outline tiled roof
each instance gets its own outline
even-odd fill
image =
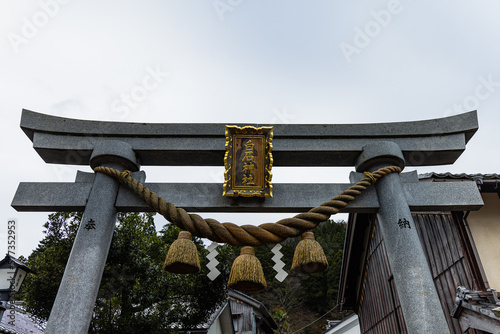
[[[449,172],[445,173],[438,173],[432,172],[430,173],[419,174],[419,179],[423,181],[439,181],[443,182],[450,181],[448,182],[459,181],[475,181],[477,185],[479,190],[483,193],[488,192],[495,192],[500,194],[500,174],[495,173],[487,174],[465,174],[467,173],[454,174]]]
[[[434,178],[441,178],[464,179],[468,179],[475,180],[481,178],[481,179],[490,180],[500,180],[500,174],[495,173],[489,174],[480,174],[482,173],[474,174],[469,174],[465,173],[455,174],[449,172],[443,173],[439,173],[431,172],[429,173],[419,174],[419,178],[421,179]]]
[[[0,323],[0,333],[13,334],[40,334],[44,333],[44,329],[43,325],[38,324],[36,320],[33,319],[29,313],[25,312],[23,308],[18,305],[18,303],[14,304],[9,303]],[[15,308],[11,309],[12,305]]]
[[[7,265],[13,263],[17,265],[19,267],[28,272],[34,272],[23,263],[9,254],[6,254],[5,259],[4,257],[1,261],[0,259],[0,266],[2,266],[2,267],[7,264]]]
[[[451,313],[451,317],[458,319],[463,329],[466,331],[469,327],[489,332],[497,332],[497,330],[500,326],[500,320],[499,307],[500,301],[498,298],[498,293],[493,288],[488,291],[471,291],[462,286],[458,286],[455,301],[455,306]]]

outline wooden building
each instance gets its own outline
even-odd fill
[[[228,301],[214,312],[205,323],[198,324],[195,328],[178,330],[180,334],[273,334],[277,327],[276,323],[263,304],[257,300],[237,290],[228,289]]]
[[[232,311],[234,332],[237,334],[272,334],[278,327],[276,323],[263,304],[257,300],[237,290],[229,289],[228,291],[230,307]]]
[[[323,334],[360,334],[359,321],[359,317],[354,313],[353,313],[341,321],[328,321],[328,323],[325,331]]]
[[[431,173],[420,176],[420,182],[476,182],[480,191],[485,205],[478,212],[412,212],[414,222],[429,265],[450,332],[475,334],[500,333],[500,317],[496,317],[494,310],[498,301],[494,288],[500,289],[500,262],[498,258],[500,247],[498,240],[500,233],[500,176],[495,174],[486,175],[446,174]],[[351,214],[349,218],[339,293],[339,301],[343,307],[353,309],[358,315],[362,333],[408,333],[388,259],[386,249],[375,214]],[[457,295],[457,287],[463,290]]]
[[[196,328],[184,329],[177,329],[179,334],[235,334],[232,321],[232,317],[229,302],[227,302],[218,308],[209,318],[205,323],[201,323],[196,326]]]

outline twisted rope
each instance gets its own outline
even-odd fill
[[[388,166],[371,173],[365,171],[365,177],[361,180],[330,200],[304,213],[299,214],[291,218],[282,219],[274,223],[264,223],[258,226],[250,225],[239,226],[230,222],[221,223],[214,219],[204,219],[196,214],[188,214],[183,208],[178,208],[153,192],[136,180],[131,177],[129,171],[122,172],[118,170],[106,167],[96,167],[93,171],[104,173],[117,179],[133,191],[157,212],[164,216],[168,221],[198,237],[206,238],[219,243],[223,242],[236,246],[259,246],[271,243],[278,243],[290,237],[300,236],[304,232],[316,228],[318,224],[329,219],[331,215],[336,214],[382,176],[394,172],[401,172],[401,168],[394,166]]]

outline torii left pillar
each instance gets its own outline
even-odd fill
[[[47,325],[45,333],[52,334],[86,334],[88,331],[104,268],[111,242],[117,217],[117,211],[115,203],[119,188],[119,183],[116,179],[101,173],[96,173],[88,201],[65,270]],[[113,140],[99,142],[95,147],[90,160],[90,164],[92,168],[99,166],[111,167],[122,171],[126,170],[137,171],[139,166],[136,156],[130,145],[124,142]]]

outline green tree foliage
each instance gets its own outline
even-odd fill
[[[213,283],[207,278],[206,257],[208,252],[198,238],[194,240],[199,252],[202,271],[194,275],[180,275],[167,273],[161,269],[169,246],[177,237],[179,229],[167,223],[158,234],[153,221],[153,214],[120,214],[114,233],[94,311],[90,333],[175,333],[177,328],[193,328],[204,321],[226,299],[225,288],[233,261],[239,254],[240,248],[223,244],[217,247],[220,275]],[[274,279],[275,274],[272,249],[273,245],[256,247],[256,255],[261,261],[268,286],[266,290],[249,294],[258,300],[262,301],[275,318],[280,327],[277,333],[290,333],[312,322],[336,305],[346,223],[329,221],[319,225],[314,231],[316,239],[323,247],[329,263],[327,271],[309,275],[290,272],[294,253],[299,237],[281,242],[285,270],[290,274],[282,283]],[[50,216],[45,226],[45,237],[27,261],[28,266],[36,271],[38,275],[29,275],[23,286],[23,297],[29,312],[42,319],[48,318],[81,218],[81,213],[57,213]],[[304,329],[301,333],[318,333],[324,320]]]
[[[23,284],[21,297],[24,301],[28,311],[38,318],[43,319],[48,319],[65,267],[81,218],[81,214],[61,213],[49,215],[49,220],[44,226],[44,231],[45,237],[39,244],[36,250],[31,254],[26,262],[29,268],[35,271],[37,275],[28,275]]]
[[[195,275],[182,275],[167,273],[161,269],[169,246],[177,238],[178,228],[167,224],[160,233],[156,232],[152,213],[140,214],[131,213],[119,215],[98,295],[90,328],[90,333],[161,333],[176,332],[176,328],[193,328],[204,321],[220,304],[226,300],[224,276],[220,276],[213,282],[207,278],[206,257],[207,250],[203,248],[200,240],[195,240],[199,253],[203,271]],[[45,225],[45,237],[34,252],[28,257],[28,266],[36,271],[37,275],[29,275],[23,286],[23,296],[28,311],[40,318],[48,319],[81,218],[81,213],[56,213],[49,216],[49,220]]]
[[[308,275],[303,278],[303,286],[305,291],[304,300],[309,308],[320,313],[326,312],[334,307],[337,301],[338,290],[342,261],[346,224],[342,222],[338,223],[332,221],[328,221],[314,230],[316,240],[322,245],[329,264],[328,268],[324,272]]]

